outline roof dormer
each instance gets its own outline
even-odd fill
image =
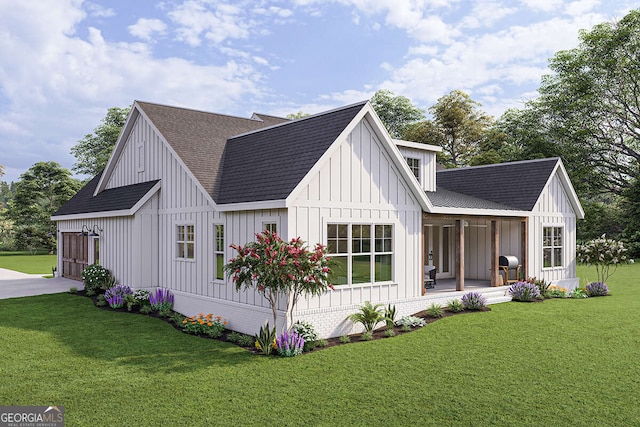
[[[406,141],[394,139],[393,141],[407,162],[409,169],[413,172],[414,176],[424,191],[436,191],[436,154],[442,151],[442,147],[426,144]]]

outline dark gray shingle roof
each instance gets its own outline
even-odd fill
[[[159,180],[150,181],[142,183],[109,189],[103,191],[93,198],[93,194],[102,174],[98,174],[67,202],[56,211],[52,216],[57,216],[100,212],[126,210],[131,209],[143,197],[148,193]]]
[[[508,206],[490,201],[454,192],[443,188],[437,187],[435,192],[425,192],[428,198],[434,206],[439,207],[463,208],[480,209],[505,210],[515,210]]]
[[[243,118],[182,108],[137,101],[138,105],[160,132],[207,192],[213,197],[219,179],[220,171],[220,165],[226,141],[229,137],[290,121],[291,120],[272,116],[260,115],[254,119]]]
[[[546,184],[559,159],[554,158],[503,163],[499,164],[437,171],[436,177],[437,187],[454,192],[506,206],[519,210],[529,211],[533,208]]]
[[[218,204],[276,200],[285,199],[364,106],[366,101],[346,107],[293,121],[285,124],[228,139],[223,158],[219,190],[214,195],[214,199]]]

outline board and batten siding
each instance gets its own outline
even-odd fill
[[[465,246],[465,279],[487,280],[491,280],[491,221],[483,219],[468,219],[464,232]],[[521,264],[524,256],[521,252],[521,219],[502,218],[498,220],[499,243],[498,255],[509,255],[516,256]],[[516,274],[511,272],[511,279]],[[451,256],[456,256],[453,251]],[[455,247],[451,249],[455,252]]]
[[[542,193],[532,211],[529,223],[529,276],[541,277],[547,281],[559,284],[569,288],[577,286],[576,271],[576,215],[557,171]],[[543,228],[549,226],[564,227],[564,262],[562,267],[550,268],[543,268]]]
[[[346,138],[334,147],[329,157],[298,195],[289,209],[289,236],[300,236],[312,247],[317,243],[327,244],[326,228],[328,223],[393,224],[393,281],[369,284],[341,285],[319,297],[301,299],[296,306],[296,317],[312,322],[322,336],[337,336],[352,328],[351,322],[343,322],[346,315],[357,310],[357,306],[367,301],[375,303],[400,301],[420,297],[422,284],[421,267],[421,208],[378,137],[367,120],[363,119]],[[413,309],[401,310],[404,315]]]
[[[419,173],[419,181],[421,188],[426,191],[436,191],[436,153],[432,151],[414,149],[409,147],[398,145],[398,149],[405,158],[414,158],[419,159],[420,164]]]

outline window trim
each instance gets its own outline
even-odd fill
[[[395,243],[395,230],[398,225],[395,221],[384,221],[378,222],[363,220],[365,221],[351,220],[324,220],[323,225],[324,242],[328,249],[329,241],[328,225],[347,225],[347,252],[341,253],[326,253],[330,258],[341,257],[346,258],[347,279],[347,283],[333,285],[342,287],[346,286],[351,287],[371,286],[383,284],[390,284],[395,283],[395,258],[396,252]],[[370,243],[369,252],[353,252],[353,246],[354,242],[353,237],[353,225],[366,225],[370,227]],[[369,276],[370,282],[356,283],[353,282],[353,260],[354,256],[370,256],[369,266],[370,264]],[[376,241],[375,234],[376,226],[387,226],[391,227],[391,251],[375,251],[375,245]],[[386,280],[376,281],[376,265],[375,261],[377,255],[391,255],[391,276],[390,280]]]
[[[563,269],[566,265],[566,252],[565,250],[566,246],[565,225],[549,224],[543,224],[542,229],[542,243],[541,245],[542,255],[541,261],[543,270]],[[545,246],[545,229],[551,229],[551,246]],[[561,265],[555,265],[555,249],[561,249]],[[562,241],[560,246],[555,246],[555,230],[560,229],[560,236]],[[551,250],[550,258],[551,266],[545,266],[545,250],[547,249]]]
[[[196,240],[196,228],[194,222],[181,222],[179,223],[175,223],[175,236],[174,234],[175,242],[174,248],[175,252],[175,259],[180,261],[184,261],[195,262],[196,254],[196,248],[195,244]],[[193,247],[193,256],[191,257],[183,256],[188,254],[187,247],[188,243],[192,243]],[[193,240],[188,240],[188,227],[193,227]],[[179,236],[180,232],[179,230],[180,226],[184,228],[183,235],[185,237],[184,240],[179,240]],[[183,246],[179,250],[179,245]]]
[[[269,219],[267,219],[262,221],[261,233],[262,232],[266,230],[271,231],[275,231],[273,232],[278,233],[279,226],[278,221]],[[273,226],[276,230],[272,230],[270,226]]]
[[[413,174],[419,183],[421,183],[421,179],[420,178],[421,172],[420,168],[421,164],[421,159],[416,157],[412,157],[406,156],[405,159],[410,170]],[[411,164],[414,162],[418,163],[416,164],[418,165]]]
[[[213,281],[216,282],[225,282],[224,268],[220,271],[218,271],[218,257],[222,255],[222,264],[224,267],[226,255],[225,238],[225,224],[220,222],[216,223],[213,223],[213,237],[212,241],[213,251],[213,264],[214,268]],[[217,227],[221,227],[222,233],[221,237],[218,233],[219,228]],[[221,249],[218,245],[220,236],[221,238]]]

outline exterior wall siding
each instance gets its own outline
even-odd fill
[[[316,243],[327,244],[326,227],[327,223],[393,224],[393,281],[365,284],[341,285],[321,296],[298,301],[295,318],[304,318],[312,322],[322,336],[339,336],[344,330],[338,324],[359,305],[367,301],[397,301],[414,298],[421,299],[422,280],[421,267],[421,220],[422,210],[367,121],[363,120],[334,151],[326,162],[309,182],[289,209],[289,237],[300,236],[312,246]],[[335,312],[339,321],[329,322],[325,316]]]
[[[570,288],[577,286],[576,269],[576,216],[561,181],[556,173],[540,197],[532,212],[529,223],[529,248],[530,258],[528,275],[540,277],[550,282]],[[543,252],[542,248],[543,230],[547,226],[564,227],[564,262],[562,267],[550,268],[543,268]]]
[[[420,177],[419,181],[422,188],[426,191],[436,191],[436,153],[434,152],[424,150],[420,150],[402,146],[397,146],[403,157],[416,158],[420,160]]]

